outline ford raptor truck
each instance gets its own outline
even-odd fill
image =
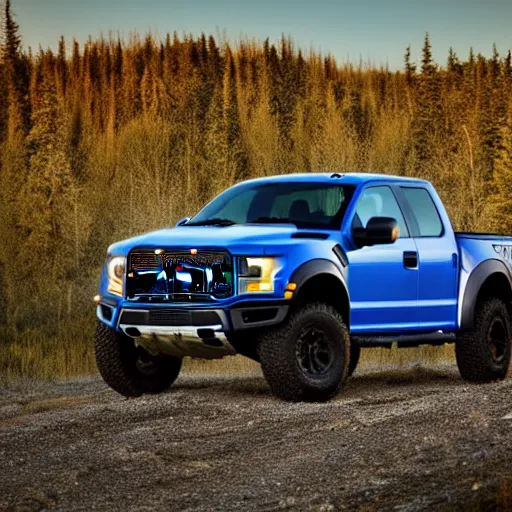
[[[356,368],[361,347],[436,345],[454,341],[458,367],[462,378],[476,383],[505,379],[511,357],[512,237],[455,232],[440,198],[429,182],[411,178],[366,174],[305,174],[265,177],[240,183],[221,193],[193,217],[180,220],[177,225],[110,245],[96,298],[98,322],[95,338],[97,367],[107,384],[125,397],[164,391],[177,379],[184,357],[213,359],[240,353],[259,362],[273,394],[292,401],[325,401],[334,395]]]

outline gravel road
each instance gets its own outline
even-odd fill
[[[272,398],[263,377],[182,376],[168,393],[126,400],[106,387],[98,377],[86,379],[0,388],[0,510],[119,510],[126,511],[172,510],[203,511],[292,509],[324,511],[347,510],[497,510],[493,500],[499,490],[501,510],[512,509],[512,380],[482,386],[464,384],[453,365],[440,368],[419,368],[397,371],[356,373],[339,396],[327,404],[289,404]]]

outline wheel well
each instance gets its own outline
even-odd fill
[[[331,274],[323,273],[310,278],[300,287],[294,303],[294,307],[300,306],[307,303],[320,302],[334,307],[341,315],[347,326],[349,326],[350,320],[350,310],[348,294],[342,282],[336,277]]]
[[[481,302],[481,301],[491,297],[496,297],[502,299],[511,313],[512,297],[512,291],[509,280],[507,278],[502,272],[495,272],[486,279],[478,292],[477,303]]]

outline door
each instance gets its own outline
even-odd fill
[[[457,245],[447,215],[445,221],[447,229],[443,226],[443,222],[430,193],[426,188],[404,186],[399,188],[407,203],[407,207],[412,215],[414,221],[411,229],[417,248],[419,256],[418,309],[419,328],[423,330],[454,329],[457,325],[457,299],[459,267]]]
[[[417,250],[414,240],[409,235],[409,230],[394,193],[389,186],[374,186],[365,189],[358,200],[352,225],[352,229],[366,226],[371,217],[391,217],[397,220],[399,231],[398,239],[392,244],[368,246],[347,252],[348,262],[348,283],[351,307],[351,333],[372,332],[387,332],[417,329],[418,317],[417,299],[418,291],[418,265]]]

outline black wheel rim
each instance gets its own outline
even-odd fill
[[[296,348],[296,356],[298,364],[303,373],[310,376],[318,376],[326,373],[332,364],[333,358],[332,347],[326,334],[320,329],[314,326],[306,326],[301,332],[298,338]]]
[[[488,332],[487,341],[494,361],[499,364],[504,362],[508,343],[507,331],[505,324],[501,318],[495,318],[490,325]]]

